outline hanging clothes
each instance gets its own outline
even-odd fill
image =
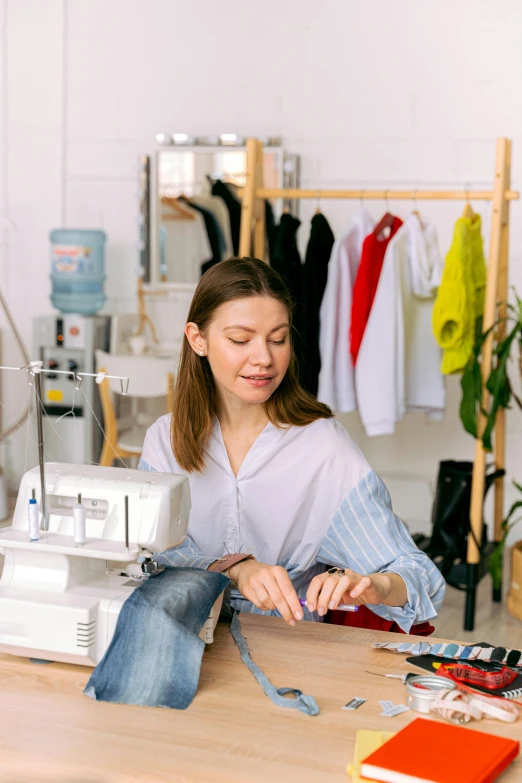
[[[360,348],[355,369],[355,383],[358,407],[367,436],[393,434],[397,422],[408,412],[424,412],[434,419],[442,418],[445,407],[445,385],[440,370],[440,350],[433,336],[431,325],[433,302],[442,265],[435,230],[431,223],[424,221],[424,229],[416,216],[410,215],[388,245],[377,289]],[[414,294],[413,281],[425,294],[422,298]]]
[[[300,379],[304,361],[302,330],[303,318],[301,295],[302,291],[302,265],[297,243],[297,231],[300,225],[300,220],[287,213],[282,213],[276,236],[273,256],[271,260],[271,267],[281,275],[289,290],[295,305],[293,314],[294,340],[294,349],[297,359],[297,367]]]
[[[203,217],[212,254],[211,258],[201,265],[200,276],[209,268],[220,261],[222,257],[222,249],[224,242],[219,226],[215,217],[210,211],[182,197],[181,197],[184,202],[193,209],[200,213]]]
[[[340,239],[335,241],[328,266],[328,278],[320,310],[320,325],[319,346],[321,363],[318,387],[318,399],[326,404],[335,411],[345,413],[355,410],[356,404],[353,363],[351,358],[349,336],[350,331],[353,288],[359,266],[363,241],[373,229],[375,223],[365,208],[361,207],[352,220],[347,232]]]
[[[269,263],[271,263],[273,257],[277,235],[277,228],[272,207],[267,198],[265,201],[265,226],[267,242],[268,256]]]
[[[386,251],[391,240],[402,225],[400,218],[394,217],[390,232],[386,238],[375,234],[375,230],[367,236],[363,244],[361,259],[354,286],[353,292],[350,335],[350,350],[354,366],[356,365],[359,351],[378,285]]]
[[[183,206],[193,214],[194,219],[190,220],[177,219],[171,220],[172,212],[168,206],[162,205],[160,216],[160,250],[161,268],[168,281],[175,282],[198,282],[201,276],[201,268],[202,264],[212,258],[213,254],[209,240],[203,216],[198,211],[187,206]]]
[[[335,238],[328,222],[323,213],[318,213],[312,218],[310,236],[307,247],[303,269],[302,302],[302,333],[304,345],[303,362],[301,377],[301,385],[315,397],[318,392],[319,373],[321,364],[319,346],[320,320],[320,309],[328,277],[328,265]]]
[[[220,197],[224,202],[228,211],[231,233],[232,244],[234,255],[238,256],[239,250],[240,229],[241,219],[241,203],[228,185],[220,180],[215,180],[212,184],[212,195]]]
[[[301,300],[302,270],[302,265],[297,243],[297,231],[300,225],[299,219],[285,212],[281,217],[277,232],[272,262],[272,266],[282,277],[287,285],[295,303],[299,304]]]
[[[481,219],[479,215],[472,217],[461,217],[456,222],[451,246],[447,254],[442,279],[433,310],[433,332],[438,343],[443,350],[441,370],[445,374],[458,373],[462,372],[472,357],[476,336],[477,320],[483,316],[486,272],[481,231]]]
[[[199,195],[191,198],[191,202],[208,210],[214,215],[217,221],[224,239],[224,245],[222,251],[222,260],[229,258],[234,254],[230,224],[230,219],[229,212],[223,199],[217,196],[207,195]]]

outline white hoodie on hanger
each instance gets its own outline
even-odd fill
[[[328,278],[320,309],[320,333],[319,342],[321,361],[321,368],[319,376],[318,399],[329,406],[336,412],[348,413],[356,409],[356,401],[354,379],[354,370],[350,350],[349,336],[351,319],[352,297],[353,288],[359,265],[363,240],[373,230],[374,221],[363,206],[354,216],[348,230],[341,238],[335,241],[328,266]]]
[[[441,353],[433,335],[431,320],[434,297],[441,278],[443,264],[438,247],[437,236],[433,225],[425,220],[422,228],[418,216],[410,215],[390,242],[385,257],[377,289],[357,360],[355,375],[355,384],[358,407],[366,433],[370,436],[389,434],[394,432],[396,422],[402,419],[406,412],[427,412],[432,418],[441,419],[445,408],[445,386],[440,370]]]

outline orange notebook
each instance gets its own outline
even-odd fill
[[[386,783],[492,783],[519,753],[519,742],[463,727],[417,718],[408,725],[361,763],[361,776]]]

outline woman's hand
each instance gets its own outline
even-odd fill
[[[319,615],[324,616],[328,609],[333,610],[340,604],[384,604],[396,606],[403,606],[407,601],[407,593],[405,583],[399,575],[391,572],[370,574],[364,576],[345,568],[344,573],[340,572],[332,573],[326,572],[317,576],[311,581],[307,593],[307,608],[311,611],[317,611]]]
[[[240,592],[245,599],[250,601],[258,608],[265,611],[277,609],[288,624],[294,626],[297,620],[303,619],[303,611],[300,604],[299,599],[287,572],[283,567],[267,565],[253,560],[244,560],[228,568],[229,577],[237,586]]]

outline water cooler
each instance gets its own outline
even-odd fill
[[[93,378],[83,378],[80,389],[75,392],[75,382],[71,376],[56,374],[42,374],[42,395],[45,412],[44,421],[45,449],[49,460],[78,463],[97,463],[101,452],[103,436],[94,416],[103,424],[99,390]],[[95,350],[100,349],[108,352],[110,333],[110,316],[65,314],[35,317],[33,324],[34,358],[42,361],[47,370],[69,370],[73,372],[95,372]],[[74,410],[74,416],[69,413]],[[69,414],[58,421],[65,414]]]

